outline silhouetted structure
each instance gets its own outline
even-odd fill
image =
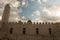
[[[10,5],[8,3],[5,7],[2,18],[2,22],[7,23],[9,19],[10,11]]]

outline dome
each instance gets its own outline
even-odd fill
[[[27,23],[32,23],[32,21],[30,20],[28,20]]]

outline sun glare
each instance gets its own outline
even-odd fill
[[[2,20],[2,17],[0,15],[0,20]]]

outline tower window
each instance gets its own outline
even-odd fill
[[[36,29],[36,33],[38,36],[39,33],[39,29],[37,27]]]
[[[51,28],[49,28],[49,35],[51,35]]]
[[[10,28],[10,34],[12,34],[13,30],[13,28]]]
[[[25,36],[26,29],[27,28],[23,28],[23,33]]]

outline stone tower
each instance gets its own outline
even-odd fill
[[[6,4],[6,5],[3,12],[2,21],[0,27],[0,31],[4,31],[4,33],[7,33],[8,29],[8,25],[7,24],[9,20],[10,11],[10,7],[9,4]],[[6,29],[5,30],[5,28],[6,28]]]
[[[7,23],[9,19],[10,10],[10,6],[11,5],[7,4],[6,5],[3,12],[2,21],[3,23]]]

